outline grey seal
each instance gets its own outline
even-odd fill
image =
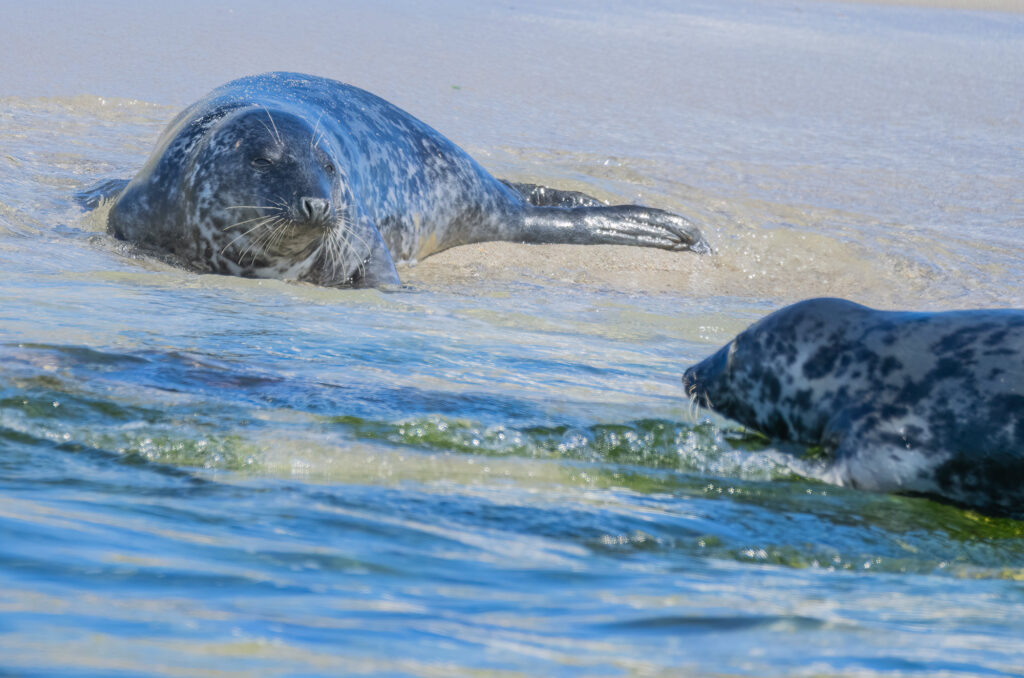
[[[1024,310],[969,310],[932,313],[876,310],[846,300],[822,298],[799,302],[762,318],[713,355],[684,372],[684,388],[697,402],[780,441],[820,447],[825,454],[824,480],[861,489],[931,495],[992,513],[1022,515],[1024,507]]]
[[[245,276],[301,280],[323,285],[377,286],[399,283],[394,261],[414,261],[456,245],[494,240],[534,243],[623,244],[702,252],[711,251],[698,228],[681,216],[653,208],[631,205],[609,206],[583,193],[497,180],[455,144],[413,116],[365,90],[330,79],[295,73],[279,72],[241,78],[216,89],[171,120],[147,162],[131,181],[112,181],[79,195],[83,204],[96,204],[101,197],[115,199],[108,216],[108,230],[114,235],[200,271]]]

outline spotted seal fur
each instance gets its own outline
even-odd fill
[[[630,205],[608,206],[582,193],[498,181],[447,138],[399,108],[364,90],[326,78],[281,72],[242,78],[219,87],[178,115],[165,130],[147,163],[130,182],[107,183],[84,198],[84,202],[119,193],[108,215],[108,229],[118,238],[173,257],[193,269],[224,274],[302,280],[324,285],[374,286],[399,282],[393,262],[417,260],[456,245],[493,240],[535,243],[622,244],[706,252],[710,249],[697,228],[684,218],[658,209]]]
[[[684,372],[684,387],[697,402],[779,441],[822,447],[826,454],[825,480],[862,489],[927,494],[995,513],[1024,514],[1024,310],[976,310],[933,313],[880,311],[839,299],[812,299],[781,309],[755,323],[718,352]]]

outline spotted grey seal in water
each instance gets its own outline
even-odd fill
[[[822,447],[827,454],[824,480],[864,489],[928,494],[996,513],[1024,514],[1024,328],[1024,310],[979,310],[933,313],[880,311],[839,299],[811,299],[782,309],[755,323],[718,352],[686,371],[682,381],[691,397],[719,413],[781,441]]]
[[[418,259],[460,244],[496,240],[536,243],[623,244],[702,252],[710,251],[698,229],[682,217],[656,209],[634,206],[607,206],[584,194],[496,180],[455,144],[419,120],[371,93],[333,80],[294,73],[272,73],[238,79],[216,89],[178,115],[167,127],[147,163],[130,182],[111,182],[81,197],[86,204],[121,191],[109,213],[108,228],[116,237],[165,254],[196,270],[236,275],[303,280],[319,284],[372,286],[399,282],[393,261]]]

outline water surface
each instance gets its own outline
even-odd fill
[[[1024,22],[1019,14],[810,2],[645,2],[610,8],[570,2],[483,6],[454,2],[369,8],[356,3],[223,3],[172,9],[109,3],[3,4],[0,79],[0,671],[20,675],[416,675],[1014,676],[1024,674],[1024,525],[915,498],[870,494],[821,484],[792,473],[788,453],[722,419],[691,415],[679,382],[680,373],[762,314],[803,296],[837,295],[888,308],[1022,306]],[[366,87],[414,113],[464,146],[495,174],[676,210],[699,222],[719,252],[714,258],[627,248],[479,245],[452,250],[399,271],[407,285],[394,294],[197,275],[139,257],[104,234],[103,214],[82,214],[70,195],[99,179],[129,176],[142,164],[164,124],[185,104],[232,77],[273,69],[305,70]]]

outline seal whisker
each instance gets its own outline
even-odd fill
[[[223,254],[225,250],[238,240],[246,236],[256,230],[262,227],[273,218],[268,216],[266,217],[261,217],[262,221],[256,224],[247,230],[239,234],[229,242],[221,249],[219,254]]]
[[[320,257],[323,262],[323,269],[330,274],[332,278],[336,275],[338,264],[337,252],[338,248],[336,241],[332,234],[321,242],[320,246],[317,251],[316,256]]]
[[[339,235],[343,240],[343,244],[350,249],[353,243],[353,239],[359,243],[363,248],[365,252],[364,256],[357,255],[357,272],[360,276],[365,274],[365,262],[372,252],[372,248],[368,242],[359,234],[346,221],[341,220],[341,225],[343,228],[339,229]]]
[[[239,262],[244,257],[247,252],[252,252],[252,256],[251,263],[255,261],[256,247],[266,250],[266,246],[276,227],[283,219],[279,216],[270,218],[265,222],[259,225],[267,228],[251,240],[248,246],[242,252],[239,256]]]
[[[271,223],[267,233],[263,239],[262,246],[266,249],[277,246],[286,231],[291,224],[290,220],[280,217]]]
[[[241,264],[246,254],[253,248],[260,238],[258,236],[248,241],[237,257],[237,262]],[[229,246],[246,234],[242,234],[234,239],[227,245]],[[252,229],[261,228],[267,225],[267,222],[260,224]],[[228,248],[226,245],[224,249]]]
[[[352,240],[348,236],[356,239],[363,247],[365,249],[366,255],[369,255],[372,250],[372,248],[366,240],[360,235],[346,222],[342,221],[341,224],[343,227],[341,230],[342,234],[345,238],[345,244],[350,245],[352,244]],[[360,257],[361,261],[364,257]]]
[[[224,227],[224,230],[229,230],[248,223],[262,219],[268,219],[275,218],[275,215],[271,214],[272,215],[263,215],[249,219],[237,222],[229,226]]]
[[[282,221],[278,220],[267,226],[269,228],[257,238],[255,242],[262,251],[266,253],[270,253],[274,246],[277,232],[281,227]],[[255,247],[253,250],[253,257],[251,263],[255,262]]]
[[[250,266],[255,263],[258,253],[258,249],[262,250],[266,253],[266,244],[273,232],[274,225],[276,221],[268,223],[269,229],[252,240],[248,245],[241,253],[238,260],[241,265],[247,252],[250,256]]]
[[[266,106],[263,106],[264,111],[265,111],[270,122],[273,127],[273,132],[274,136],[278,143],[283,146],[284,144],[277,127],[269,110]]]
[[[344,228],[341,228],[336,231],[334,242],[339,254],[349,248],[349,241]],[[337,263],[342,263],[340,255]],[[358,270],[358,262],[357,264],[357,272]]]
[[[267,249],[276,248],[281,245],[289,228],[293,223],[289,220],[284,219],[280,224],[276,225],[267,242]]]
[[[227,227],[223,230],[231,229],[255,221],[260,222],[231,241],[222,249],[221,253],[241,237],[245,236],[264,226],[269,226],[266,233],[260,234],[249,243],[245,249],[239,254],[238,261],[241,265],[246,253],[251,253],[251,263],[255,262],[257,254],[255,249],[259,248],[265,251],[277,243],[273,242],[275,234],[279,226],[287,222],[287,205],[281,198],[270,200],[271,205],[257,206],[232,206],[232,208],[246,207],[256,209],[264,209],[270,211],[269,214],[238,222]],[[283,239],[283,233],[277,240]]]
[[[322,239],[312,256],[313,256],[323,262],[323,267],[327,270],[332,270],[332,265],[330,241],[330,237],[329,236]]]
[[[318,144],[322,136],[318,138],[317,134],[318,132],[319,126],[323,116],[323,111],[321,111],[318,117],[311,136],[310,139],[310,147],[311,149]]]
[[[339,252],[346,250],[351,251],[350,243],[351,242],[348,236],[349,230],[343,226],[343,227],[336,230],[336,242]],[[357,256],[356,259],[356,273],[360,275],[363,273],[361,266],[362,259]]]
[[[333,228],[323,240],[321,244],[321,249],[324,253],[326,266],[332,271],[336,270],[339,264],[339,257],[341,250],[341,246],[338,236],[338,228]]]
[[[274,130],[271,129],[265,122],[261,121],[259,121],[260,123],[267,132],[267,133],[271,135],[271,137],[277,140]]]
[[[345,235],[346,230],[348,230],[347,220],[341,216],[337,221],[336,226],[332,231],[331,238],[331,246],[336,268],[344,265],[344,255],[346,244],[348,241]]]

